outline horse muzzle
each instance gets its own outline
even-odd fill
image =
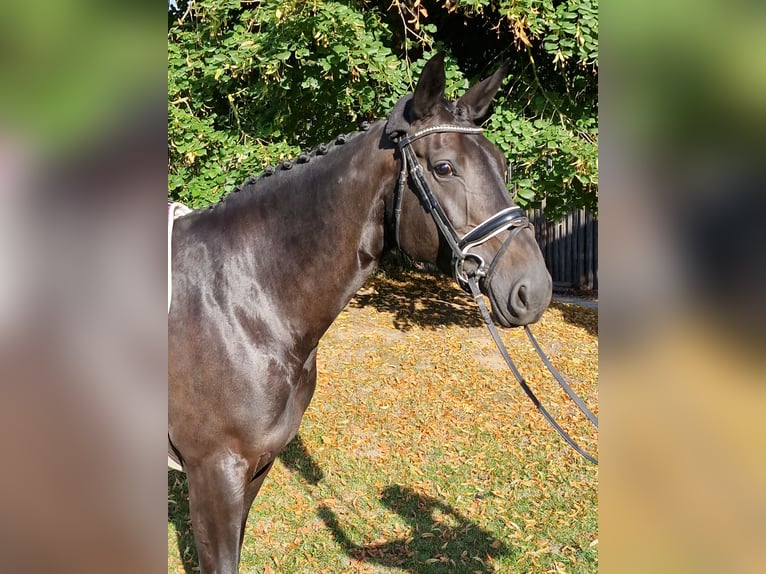
[[[524,211],[517,207],[511,207],[496,213],[465,235],[458,244],[460,251],[453,256],[453,275],[465,292],[472,293],[469,283],[471,279],[478,281],[482,291],[490,298],[495,319],[505,327],[526,325],[538,321],[550,302],[552,289],[551,276],[543,266],[544,277],[541,273],[524,273],[519,277],[514,279],[510,289],[498,289],[493,283],[498,265],[513,241],[523,230],[532,227]],[[482,257],[471,250],[504,232],[509,233],[488,266]]]

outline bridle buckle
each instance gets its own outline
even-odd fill
[[[486,276],[487,266],[483,258],[477,254],[473,253],[461,253],[460,256],[453,256],[453,276],[464,291],[470,293],[469,279],[476,278],[480,281]],[[476,264],[475,268],[470,271],[465,270],[464,265],[467,260],[471,260]]]

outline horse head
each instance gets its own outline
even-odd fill
[[[501,85],[506,69],[504,65],[490,77],[473,86],[454,103],[444,99],[445,77],[443,55],[439,53],[426,64],[414,93],[401,99],[388,117],[386,132],[397,143],[402,172],[389,214],[396,245],[416,260],[435,263],[442,270],[453,275],[465,290],[473,281],[490,300],[495,321],[506,327],[524,325],[538,321],[551,300],[552,280],[534,236],[534,231],[523,210],[514,205],[505,184],[506,160],[500,150],[483,136],[474,122],[485,115],[495,94]]]

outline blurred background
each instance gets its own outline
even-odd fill
[[[164,312],[165,234],[167,175],[166,107],[166,6],[143,3],[107,3],[82,0],[41,3],[4,2],[0,8],[0,197],[0,406],[0,450],[3,454],[0,491],[0,558],[5,572],[162,572],[166,561],[166,482],[164,434],[166,430],[166,320]]]
[[[601,293],[599,382],[601,415],[600,566],[604,572],[766,572],[766,557],[760,548],[766,532],[766,437],[760,424],[766,405],[764,367],[766,267],[765,183],[766,103],[766,7],[760,3],[653,1],[605,3],[601,11],[600,145]]]
[[[162,572],[166,563],[166,433],[165,202],[168,195],[168,6],[67,0],[43,6],[10,2],[0,7],[0,196],[6,209],[0,210],[0,447],[4,457],[0,483],[0,556],[8,572]],[[766,98],[766,7],[753,2],[622,0],[601,8],[599,107],[600,333],[601,337],[600,568],[603,572],[765,572],[766,436],[759,424],[766,410],[764,367],[766,256],[764,213]]]

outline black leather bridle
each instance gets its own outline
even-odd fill
[[[426,128],[411,135],[402,136],[397,142],[401,160],[401,170],[394,198],[394,223],[396,243],[399,247],[399,232],[402,201],[408,175],[426,213],[430,213],[437,227],[448,244],[452,253],[452,268],[453,276],[462,288],[469,293],[468,279],[471,275],[487,281],[494,270],[499,257],[503,254],[513,238],[520,230],[531,225],[523,209],[514,206],[505,209],[493,215],[461,237],[447,216],[438,200],[433,194],[424,177],[423,170],[410,145],[416,140],[431,134],[449,132],[471,134],[479,134],[483,132],[482,128],[446,124]],[[512,229],[509,237],[488,266],[481,256],[469,251],[508,229]],[[471,261],[475,264],[470,272],[466,271],[465,266],[466,261]]]
[[[442,236],[448,244],[452,253],[452,270],[453,276],[461,288],[473,296],[497,347],[519,384],[538,410],[564,440],[575,450],[589,461],[598,464],[597,459],[582,449],[556,421],[535,395],[511,359],[492,320],[479,286],[487,287],[498,263],[517,234],[531,224],[523,209],[515,206],[504,209],[493,215],[461,237],[451,222],[425,180],[423,170],[411,146],[414,141],[431,134],[447,132],[469,134],[479,134],[483,132],[482,128],[449,124],[444,124],[423,129],[411,135],[402,135],[395,138],[401,159],[401,170],[394,196],[394,230],[396,244],[399,248],[399,233],[402,202],[408,176],[425,211],[431,215]],[[547,368],[584,415],[598,428],[598,420],[555,368],[537,342],[527,325],[525,331],[537,353]],[[506,231],[510,232],[488,266],[483,258],[470,250]],[[474,263],[467,270],[465,265],[467,261]]]

